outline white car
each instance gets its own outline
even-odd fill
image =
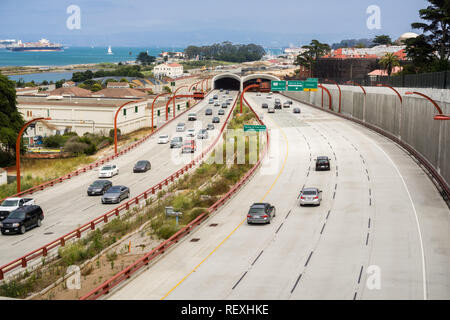
[[[185,124],[183,123],[178,123],[176,128],[176,132],[184,132],[185,130]]]
[[[186,137],[195,137],[195,130],[193,129],[188,129],[187,132]]]
[[[268,113],[275,113],[275,109],[273,107],[269,107],[268,109]]]
[[[21,207],[29,205],[35,205],[34,199],[30,198],[7,198],[1,203],[0,208],[0,221],[6,219],[11,212]]]
[[[114,176],[119,174],[119,169],[116,165],[112,164],[107,164],[102,167],[99,172],[99,178],[110,178]]]
[[[158,144],[165,144],[169,143],[170,140],[169,135],[160,135],[158,139]]]

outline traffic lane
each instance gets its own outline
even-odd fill
[[[147,270],[137,276],[117,291],[113,293],[110,299],[161,299],[188,275],[195,276],[203,267],[199,265],[214,250],[223,250],[217,246],[225,245],[224,240],[245,220],[248,208],[253,202],[258,202],[267,192],[268,186],[274,184],[282,167],[286,152],[286,145],[282,136],[271,135],[271,146],[278,142],[280,149],[269,149],[275,154],[269,155],[265,159],[271,159],[269,163],[265,162],[252,179],[233,198],[231,202],[227,204],[214,214],[197,229],[168,252]],[[220,294],[214,291],[220,288],[216,285],[222,281],[218,278],[214,282],[207,286],[207,290],[199,290],[188,298],[193,299],[200,299],[207,296],[212,297]],[[226,268],[216,269],[219,274],[232,272],[236,277],[244,265],[248,263],[249,259],[243,260],[233,259],[233,264],[227,263]],[[256,254],[256,248],[247,244],[236,249],[243,252],[242,256],[249,257]],[[263,228],[274,229],[276,225],[271,223]],[[177,288],[167,297],[171,299],[178,290]],[[252,243],[260,241],[252,238]],[[195,242],[190,241],[193,239],[200,239]],[[194,271],[198,265],[200,269]],[[230,205],[232,202],[239,205]],[[218,225],[213,227],[210,225]]]
[[[405,153],[385,138],[369,131],[370,140],[364,139],[362,143],[369,141],[378,143],[371,149],[375,155],[369,155],[370,160],[376,156],[383,158],[385,162],[391,163],[391,170],[386,170],[382,165],[381,160],[376,162],[369,161],[369,171],[378,172],[372,179],[373,183],[374,202],[377,208],[377,214],[373,222],[374,230],[368,231],[368,235],[373,241],[371,264],[380,268],[382,276],[381,286],[380,290],[370,290],[364,285],[358,293],[358,297],[365,299],[422,299],[426,298],[437,299],[447,299],[450,295],[450,287],[448,279],[449,252],[448,247],[449,239],[448,226],[449,219],[448,208],[432,183],[420,167]],[[366,282],[368,274],[363,271],[362,282]],[[356,125],[345,129],[351,134]],[[425,274],[423,274],[423,264],[425,264]],[[387,190],[386,185],[393,186]],[[422,244],[424,249],[424,255],[422,255]],[[416,214],[419,224],[419,228],[416,219]]]
[[[33,229],[27,232],[26,239],[33,237],[33,242],[23,241],[17,237],[25,238],[22,236],[15,236],[3,237],[0,247],[1,258],[0,263],[6,263],[46,243],[51,239],[61,236],[71,231],[78,226],[108,211],[115,207],[110,205],[102,205],[99,197],[87,197],[86,192],[87,187],[91,182],[85,183],[82,179],[74,180],[73,184],[77,181],[77,187],[71,186],[70,194],[80,195],[69,201],[61,201],[61,198],[67,197],[62,189],[63,193],[55,195],[48,192],[43,192],[36,199],[37,203],[43,207],[45,216],[43,227]],[[131,174],[135,159],[125,167],[119,164],[120,174],[110,179],[114,185],[122,184],[130,187],[132,197],[146,190],[152,185],[160,181],[178,169],[171,165],[170,156],[171,152],[168,145],[162,145],[158,147],[164,151],[158,153],[158,158],[154,158],[152,162],[152,169],[145,174]],[[195,154],[180,156],[184,160],[176,166],[182,168],[184,162],[188,162],[194,157],[201,153],[200,147]],[[85,176],[79,177],[91,181],[96,181],[98,172],[93,171],[86,174]],[[155,154],[153,150],[148,151],[143,148],[139,148],[140,153],[145,155],[136,159],[142,159],[148,155]],[[209,144],[220,131],[216,130],[205,143]],[[199,121],[205,121],[206,117],[199,115]],[[83,202],[83,206],[74,206],[74,203],[78,203]],[[8,249],[11,244],[15,249],[12,251]],[[67,189],[69,184],[60,185]],[[126,159],[119,158],[122,162]],[[41,236],[39,240],[35,236]],[[228,112],[232,112],[230,107]],[[177,125],[173,123],[173,128]]]

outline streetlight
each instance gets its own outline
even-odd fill
[[[143,101],[141,100],[134,100],[136,101],[131,101],[124,104],[120,107],[118,109],[116,112],[114,120],[114,137],[115,151],[115,155],[117,155],[117,118],[119,113],[122,108],[129,104],[133,103],[137,103]]]
[[[402,96],[400,94],[396,89],[391,86],[383,84],[377,84],[377,87],[384,87],[388,88],[392,90],[397,94],[399,98],[401,103],[403,102]]]
[[[243,97],[245,92],[252,88],[260,88],[260,85],[254,84],[252,85],[250,85],[245,88],[242,93],[240,97],[240,112],[242,115],[243,111]]]
[[[360,87],[362,90],[365,96],[367,94],[366,91],[362,85],[354,81],[349,81],[349,84],[355,85]]]
[[[320,84],[317,86],[322,89],[322,108],[324,107],[323,100],[323,91],[324,89],[327,93],[329,98],[329,109],[332,110],[332,97],[330,92],[327,88]]]
[[[173,94],[174,97],[180,89],[184,88],[188,88],[188,86],[186,85],[184,85],[176,89],[174,93]],[[173,112],[175,118],[175,100],[173,100]]]
[[[170,94],[168,93],[162,93],[158,95],[154,98],[154,99],[152,103],[151,114],[151,129],[153,133],[154,130],[154,105],[156,100],[160,97],[166,95]]]
[[[407,92],[404,94],[408,95],[412,95],[414,94],[419,95],[425,98],[431,102],[437,110],[438,112],[438,116],[437,114],[434,118],[434,120],[450,120],[450,116],[448,115],[444,115],[441,108],[439,106],[433,99],[426,95],[418,92]]]
[[[331,82],[335,84],[338,88],[339,92],[339,106],[338,113],[341,113],[341,95],[342,97],[341,89],[339,85],[336,81],[327,79],[325,81]]]
[[[194,95],[175,95],[177,96],[172,96],[169,100],[166,105],[166,121],[168,121],[168,107],[171,102],[177,98],[193,98],[196,96]],[[175,108],[174,110],[174,118],[175,116]]]
[[[20,169],[20,154],[21,138],[23,133],[30,124],[37,121],[46,120],[51,120],[51,118],[47,118],[41,117],[40,118],[36,118],[31,120],[24,125],[19,132],[16,141],[16,175],[17,189],[17,193],[20,193],[21,186]]]
[[[202,80],[199,81],[194,83],[189,87],[188,91],[190,92],[192,88],[193,87],[200,83],[201,81]]]

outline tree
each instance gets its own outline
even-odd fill
[[[164,92],[168,93],[172,93],[172,91],[170,87],[168,86],[164,86],[163,88]]]
[[[153,56],[148,55],[148,53],[146,52],[141,52],[137,55],[139,56],[135,60],[143,65],[147,65],[152,63],[155,62],[156,58]]]
[[[386,53],[384,57],[379,61],[379,62],[382,67],[383,65],[384,71],[385,69],[390,77],[395,66],[400,66],[400,63],[398,57],[393,53]]]
[[[16,98],[15,83],[0,73],[0,153],[3,153],[11,155],[15,150],[15,145],[18,133],[25,122],[24,121],[16,106]],[[6,166],[10,163],[0,163],[0,166]],[[10,158],[2,155],[1,159]]]
[[[406,46],[405,51],[407,56],[411,63],[411,67],[413,68],[415,73],[422,72],[429,72],[432,64],[436,59],[433,46],[428,42],[424,35],[421,35],[417,37],[405,40],[404,42]]]
[[[314,69],[314,67],[318,59],[328,54],[331,50],[330,45],[321,43],[317,40],[312,40],[310,45],[306,45],[301,48],[307,49],[306,51],[298,55],[294,64],[296,65],[303,66],[309,69],[312,76]]]
[[[431,4],[425,9],[419,10],[419,14],[422,20],[428,21],[429,23],[416,22],[411,25],[414,29],[421,29],[424,34],[424,39],[426,43],[430,44],[437,53],[436,57],[439,61],[440,64],[446,68],[448,67],[448,61],[450,57],[450,38],[449,34],[450,24],[450,1],[446,0],[428,0]]]
[[[379,35],[374,38],[373,43],[376,45],[390,45],[392,44],[392,40],[390,36],[388,35]]]

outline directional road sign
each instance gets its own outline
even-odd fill
[[[286,81],[271,81],[271,91],[286,91]]]

